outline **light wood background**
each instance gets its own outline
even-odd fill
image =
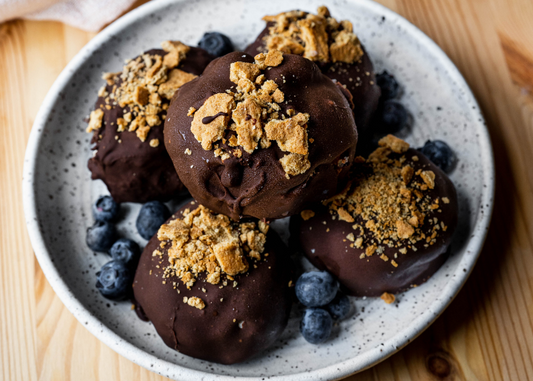
[[[485,247],[471,277],[457,298],[440,318],[423,334],[399,353],[363,373],[350,377],[349,381],[378,380],[533,380],[533,56],[533,0],[380,0],[383,4],[407,18],[438,43],[457,65],[476,95],[487,120],[495,151],[497,174],[496,201],[493,219]],[[46,93],[65,65],[94,35],[54,22],[11,21],[0,26],[0,379],[7,380],[158,380],[163,379],[118,355],[95,338],[68,312],[45,279],[32,251],[23,217],[21,183],[24,151],[33,120]]]

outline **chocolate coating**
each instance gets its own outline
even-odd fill
[[[106,185],[114,200],[118,202],[135,202],[142,203],[153,200],[168,201],[186,191],[175,170],[164,146],[163,123],[151,128],[145,142],[140,141],[135,132],[125,131],[117,132],[117,120],[130,110],[129,106],[123,108],[115,104],[110,110],[103,108],[104,114],[101,128],[95,131],[91,142],[96,153],[88,162],[88,167],[92,174],[91,179],[101,179]],[[182,70],[196,75],[200,75],[213,57],[202,49],[192,47],[178,68]],[[145,52],[148,54],[164,56],[167,52],[157,49]],[[99,97],[96,102],[95,109],[105,104],[104,97]],[[158,139],[160,143],[158,147],[151,147],[149,143],[151,139]],[[106,90],[110,94],[113,86],[107,85]]]
[[[342,62],[330,63],[324,63],[316,62],[323,74],[343,85],[349,90],[353,98],[353,105],[354,119],[360,135],[364,135],[370,127],[369,122],[374,112],[376,111],[381,93],[380,89],[376,82],[373,64],[363,45],[361,44],[364,54],[361,59],[357,62],[350,64]],[[274,26],[274,22],[268,22],[264,30],[258,36],[255,41],[246,48],[245,52],[253,56],[266,50],[264,38],[268,35],[270,27]],[[356,80],[360,77],[360,81]]]
[[[168,264],[167,250],[159,247],[160,242],[156,235],[150,240],[141,257],[133,285],[135,299],[154,326],[166,345],[186,355],[205,360],[225,364],[231,364],[244,361],[272,345],[280,336],[287,324],[292,303],[293,289],[289,287],[289,281],[293,280],[293,265],[285,247],[277,234],[271,228],[268,232],[265,253],[270,254],[264,260],[256,261],[248,258],[250,268],[246,274],[234,276],[237,286],[233,288],[232,281],[228,281],[228,285],[220,288],[221,284],[214,285],[205,281],[204,272],[189,291],[179,278],[166,278],[166,284],[162,283],[163,270]],[[200,297],[207,306],[201,310],[184,303],[183,297]],[[163,260],[151,255],[156,248],[163,253]],[[191,204],[187,204],[180,211],[186,208],[195,209]],[[172,286],[175,281],[179,292]]]
[[[237,61],[254,62],[253,57],[243,53],[234,52],[213,61],[206,69],[203,76],[184,85],[172,100],[165,125],[165,144],[180,177],[193,196],[205,206],[218,213],[222,213],[236,219],[246,215],[262,219],[277,219],[297,213],[310,203],[329,197],[342,187],[354,157],[357,140],[357,132],[348,101],[336,85],[320,72],[317,66],[310,61],[296,55],[285,54],[281,65],[264,70],[265,80],[274,80],[285,95],[285,102],[279,104],[284,115],[290,107],[297,112],[310,114],[307,131],[310,139],[315,139],[309,146],[309,159],[312,167],[304,173],[288,178],[279,161],[285,154],[274,141],[268,149],[256,149],[251,155],[244,151],[241,158],[232,157],[223,161],[211,151],[203,150],[191,131],[192,117],[186,116],[190,107],[199,109],[209,97],[236,87],[229,79],[230,64]],[[186,149],[191,149],[192,155],[183,154]]]
[[[446,260],[453,233],[457,224],[458,205],[455,188],[449,177],[418,151],[411,149],[406,152],[406,157],[418,156],[419,160],[409,162],[415,171],[421,168],[435,172],[435,188],[426,192],[432,197],[449,197],[449,204],[440,203],[442,212],[436,210],[429,212],[424,220],[422,231],[429,232],[433,226],[428,221],[435,216],[447,226],[447,231],[440,230],[435,244],[425,247],[426,241],[420,241],[415,244],[417,251],[408,250],[407,254],[401,254],[398,247],[391,248],[385,245],[384,254],[397,262],[398,267],[394,267],[391,262],[382,260],[376,252],[372,256],[359,259],[364,250],[349,246],[352,242],[346,238],[349,233],[356,233],[352,228],[353,224],[338,219],[333,220],[326,207],[321,206],[315,210],[316,215],[305,222],[300,216],[292,217],[290,223],[291,243],[300,248],[313,265],[322,270],[326,270],[336,276],[344,289],[348,294],[356,296],[379,296],[385,292],[398,293],[424,282],[435,273]],[[360,224],[361,220],[355,219]]]

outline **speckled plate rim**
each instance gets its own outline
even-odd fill
[[[94,335],[113,350],[137,364],[162,375],[177,374],[180,379],[189,380],[215,379],[220,380],[233,380],[237,377],[212,374],[187,368],[158,358],[138,348],[124,340],[101,322],[84,307],[67,286],[53,262],[47,249],[39,226],[34,186],[35,182],[34,174],[38,158],[38,150],[47,119],[60,94],[83,63],[87,55],[99,49],[102,44],[129,25],[155,11],[172,4],[178,4],[187,0],[160,0],[147,3],[134,10],[117,20],[92,39],[72,60],[61,73],[49,91],[40,108],[31,131],[25,155],[23,174],[23,200],[26,223],[34,252],[45,275],[55,292],[73,315]],[[330,380],[339,379],[368,368],[387,358],[405,346],[425,330],[448,306],[463,286],[471,272],[481,251],[488,229],[493,209],[494,187],[494,161],[490,138],[478,106],[476,110],[480,122],[476,124],[478,139],[483,157],[484,187],[482,191],[481,203],[488,206],[478,220],[465,251],[475,255],[464,256],[457,267],[456,274],[443,289],[441,297],[435,300],[423,315],[419,316],[409,329],[400,332],[378,347],[349,360],[310,372],[281,376],[273,376],[268,378],[279,380],[310,380],[323,379]],[[400,25],[433,56],[471,100],[472,104],[477,106],[477,102],[462,75],[443,51],[427,36],[407,20],[385,7],[369,0],[356,0],[358,6],[383,15],[388,19]],[[253,380],[253,377],[239,377],[243,380]]]

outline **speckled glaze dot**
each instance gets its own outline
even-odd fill
[[[296,8],[314,12],[324,0],[267,1],[228,0],[223,2],[212,0],[181,1],[163,0],[144,5],[117,21],[94,38],[65,69],[48,94],[35,121],[26,153],[23,183],[25,214],[33,246],[43,271],[61,299],[78,320],[97,337],[125,357],[159,374],[176,379],[201,380],[227,380],[242,377],[275,378],[281,380],[327,380],[340,378],[376,363],[400,349],[434,321],[456,294],[468,276],[479,254],[489,223],[493,201],[494,177],[492,152],[486,127],[474,97],[456,68],[435,44],[407,21],[382,6],[366,0],[339,0],[327,5],[335,18],[352,20],[354,29],[367,48],[378,73],[385,69],[396,77],[403,87],[401,101],[414,116],[413,126],[401,137],[416,147],[431,139],[445,140],[457,154],[457,164],[450,175],[457,188],[459,200],[459,223],[448,261],[426,284],[398,296],[395,303],[388,305],[378,298],[353,298],[356,314],[335,326],[331,337],[326,343],[316,346],[308,344],[300,335],[298,327],[301,311],[295,306],[285,333],[274,346],[246,363],[230,366],[213,364],[185,356],[166,347],[151,325],[138,319],[128,303],[113,303],[103,298],[95,288],[95,273],[110,258],[92,252],[84,245],[85,229],[93,223],[90,208],[99,195],[107,193],[104,183],[91,180],[85,164],[90,155],[90,135],[85,133],[86,119],[92,108],[87,99],[93,99],[102,83],[101,72],[121,70],[123,60],[159,45],[163,39],[177,39],[194,46],[206,31],[215,30],[228,34],[237,48],[243,48],[252,41],[263,27],[262,16]],[[140,205],[125,204],[121,208],[121,221],[117,226],[119,234],[145,244],[137,234],[134,224]],[[272,225],[284,239],[288,239],[287,220],[279,220]],[[308,263],[301,259],[303,269],[311,269]],[[179,205],[169,203],[174,211]]]

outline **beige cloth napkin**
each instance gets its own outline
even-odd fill
[[[51,20],[60,21],[84,30],[91,31],[97,31],[107,24],[111,22],[131,7],[135,0],[0,0],[0,22],[16,18],[24,18],[38,20]]]

